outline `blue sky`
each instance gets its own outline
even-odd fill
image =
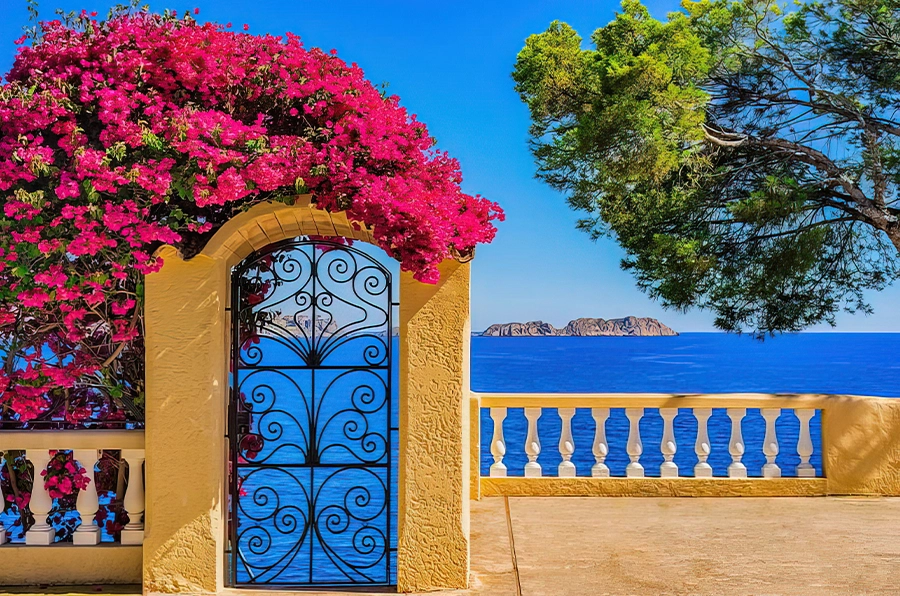
[[[567,208],[564,197],[533,178],[534,165],[527,148],[528,113],[513,90],[510,74],[516,55],[529,34],[543,31],[553,18],[568,22],[585,37],[612,19],[619,3],[607,0],[491,0],[454,2],[258,0],[252,2],[228,0],[151,1],[153,10],[201,8],[200,19],[251,25],[251,33],[297,33],[307,45],[337,50],[344,60],[358,63],[374,83],[389,82],[389,92],[400,95],[403,103],[425,123],[440,145],[461,161],[466,192],[479,193],[502,204],[508,216],[493,244],[478,249],[473,268],[473,329],[482,329],[491,323],[542,319],[559,326],[579,316],[612,318],[630,315],[655,317],[679,331],[713,331],[711,314],[697,311],[685,314],[665,310],[637,290],[631,276],[618,268],[622,253],[613,240],[593,241],[573,228],[579,215]],[[870,297],[876,315],[840,315],[836,331],[900,331],[900,286]],[[14,55],[12,40],[21,35],[21,26],[26,23],[25,0],[0,0],[0,71],[7,72]],[[42,16],[50,18],[55,8],[98,10],[104,15],[110,4],[87,0],[79,2],[40,0]],[[655,16],[662,17],[678,3],[658,0],[648,3]]]

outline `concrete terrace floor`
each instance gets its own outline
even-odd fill
[[[508,498],[508,507],[513,549],[502,541],[506,510],[505,498],[492,498],[473,503],[472,569],[475,579],[471,594],[501,594],[589,596],[610,595],[861,595],[900,594],[900,499],[864,498]]]
[[[432,593],[450,596],[467,596],[736,595],[900,595],[900,498],[573,498],[519,498],[488,498],[472,503],[472,581],[470,590]],[[139,593],[139,588],[103,587],[39,591],[32,587],[0,593]],[[258,591],[253,595],[278,596],[284,592]],[[250,592],[228,590],[230,596],[241,596]]]

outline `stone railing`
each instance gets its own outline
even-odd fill
[[[143,542],[144,530],[142,517],[145,505],[143,475],[144,453],[144,432],[139,430],[81,430],[71,431],[49,430],[30,430],[26,431],[0,431],[0,465],[7,466],[7,459],[11,454],[24,452],[24,457],[33,467],[34,484],[32,488],[28,509],[34,518],[34,523],[25,533],[25,546],[49,546],[55,543],[55,532],[47,519],[53,507],[53,499],[45,486],[41,472],[46,470],[51,458],[51,450],[72,451],[74,460],[88,472],[90,481],[84,489],[77,491],[76,508],[81,522],[73,534],[73,542],[67,544],[76,548],[100,545],[101,529],[93,522],[100,506],[93,472],[104,450],[121,450],[121,459],[126,462],[129,471],[127,489],[124,496],[124,508],[130,521],[121,532],[120,545],[140,546]],[[0,519],[0,561],[3,551],[20,545],[7,543],[7,530]],[[5,498],[0,487],[0,499]]]
[[[857,396],[737,394],[686,395],[647,394],[474,394],[471,403],[473,495],[634,495],[771,495],[900,494],[900,400]],[[757,435],[750,448],[745,440],[745,427],[749,424]],[[711,440],[709,420],[715,414],[717,434]],[[607,463],[613,454],[619,465],[614,474]],[[481,432],[490,433],[490,441],[482,441]],[[480,474],[490,461],[489,471],[483,478]],[[614,423],[616,430],[611,436],[606,430]],[[754,462],[751,474],[746,463]],[[655,429],[648,434],[642,427]]]

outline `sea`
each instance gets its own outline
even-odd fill
[[[735,392],[852,394],[891,397],[900,397],[900,333],[808,333],[786,334],[759,340],[747,335],[716,333],[685,333],[670,337],[473,337],[471,345],[471,388],[477,392],[552,393],[726,393]],[[508,452],[504,460],[510,476],[521,476],[527,459],[523,450],[527,425],[522,409],[510,409],[503,428]],[[663,457],[660,452],[663,422],[656,409],[647,409],[640,425],[644,451],[640,459],[647,476],[658,476]],[[623,476],[628,460],[625,450],[629,425],[623,410],[613,410],[605,428],[610,449],[606,462],[613,476]],[[763,418],[757,409],[749,409],[741,427],[747,451],[743,459],[751,476],[759,476],[765,461],[762,446],[765,430]],[[732,425],[724,409],[714,409],[709,425],[712,452],[709,459],[716,476],[725,476],[731,459],[727,449]],[[594,458],[591,452],[595,426],[588,409],[578,409],[573,420],[574,459],[579,475],[589,475]],[[693,447],[698,426],[690,410],[680,410],[675,422],[677,449],[675,460],[682,475],[690,475],[697,460]],[[561,459],[557,447],[561,423],[554,410],[545,410],[537,425],[543,448],[538,459],[546,476],[553,476]],[[786,412],[776,422],[780,451],[777,461],[786,476],[792,476],[799,459],[796,450],[800,420]],[[481,472],[487,476],[491,462],[490,445],[494,425],[486,408],[481,417]],[[810,422],[814,451],[811,462],[821,476],[820,413]]]

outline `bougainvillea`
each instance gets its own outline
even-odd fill
[[[437,281],[437,264],[448,256],[469,254],[477,243],[491,241],[502,213],[496,204],[462,192],[458,162],[436,149],[426,129],[392,97],[385,97],[365,79],[361,69],[321,50],[305,48],[297,36],[255,36],[231,31],[230,25],[200,24],[191,15],[118,11],[103,22],[86,13],[43,23],[35,43],[21,46],[15,63],[0,87],[0,247],[0,421],[28,422],[60,404],[67,423],[139,416],[143,396],[142,277],[162,267],[153,252],[164,243],[178,247],[186,259],[196,255],[217,228],[240,211],[265,200],[291,202],[299,194],[310,193],[319,208],[346,211],[350,219],[371,227],[376,243],[424,283]]]
[[[102,541],[113,541],[128,521],[122,499],[127,483],[127,477],[118,451],[102,451],[93,474],[88,474],[82,463],[75,460],[73,451],[50,451],[51,458],[48,466],[37,475],[36,481],[42,484],[52,500],[52,506],[47,519],[54,529],[57,541],[68,541],[80,523],[80,516],[75,509],[78,492],[94,481],[98,493],[99,507],[95,518],[102,531]],[[35,517],[28,508],[35,481],[33,468],[28,466],[24,451],[8,451],[3,454],[3,464],[0,468],[0,492],[5,498],[5,502],[0,502],[0,515],[6,510],[6,520],[2,520],[11,540],[18,542],[24,541],[24,532],[36,522]]]

